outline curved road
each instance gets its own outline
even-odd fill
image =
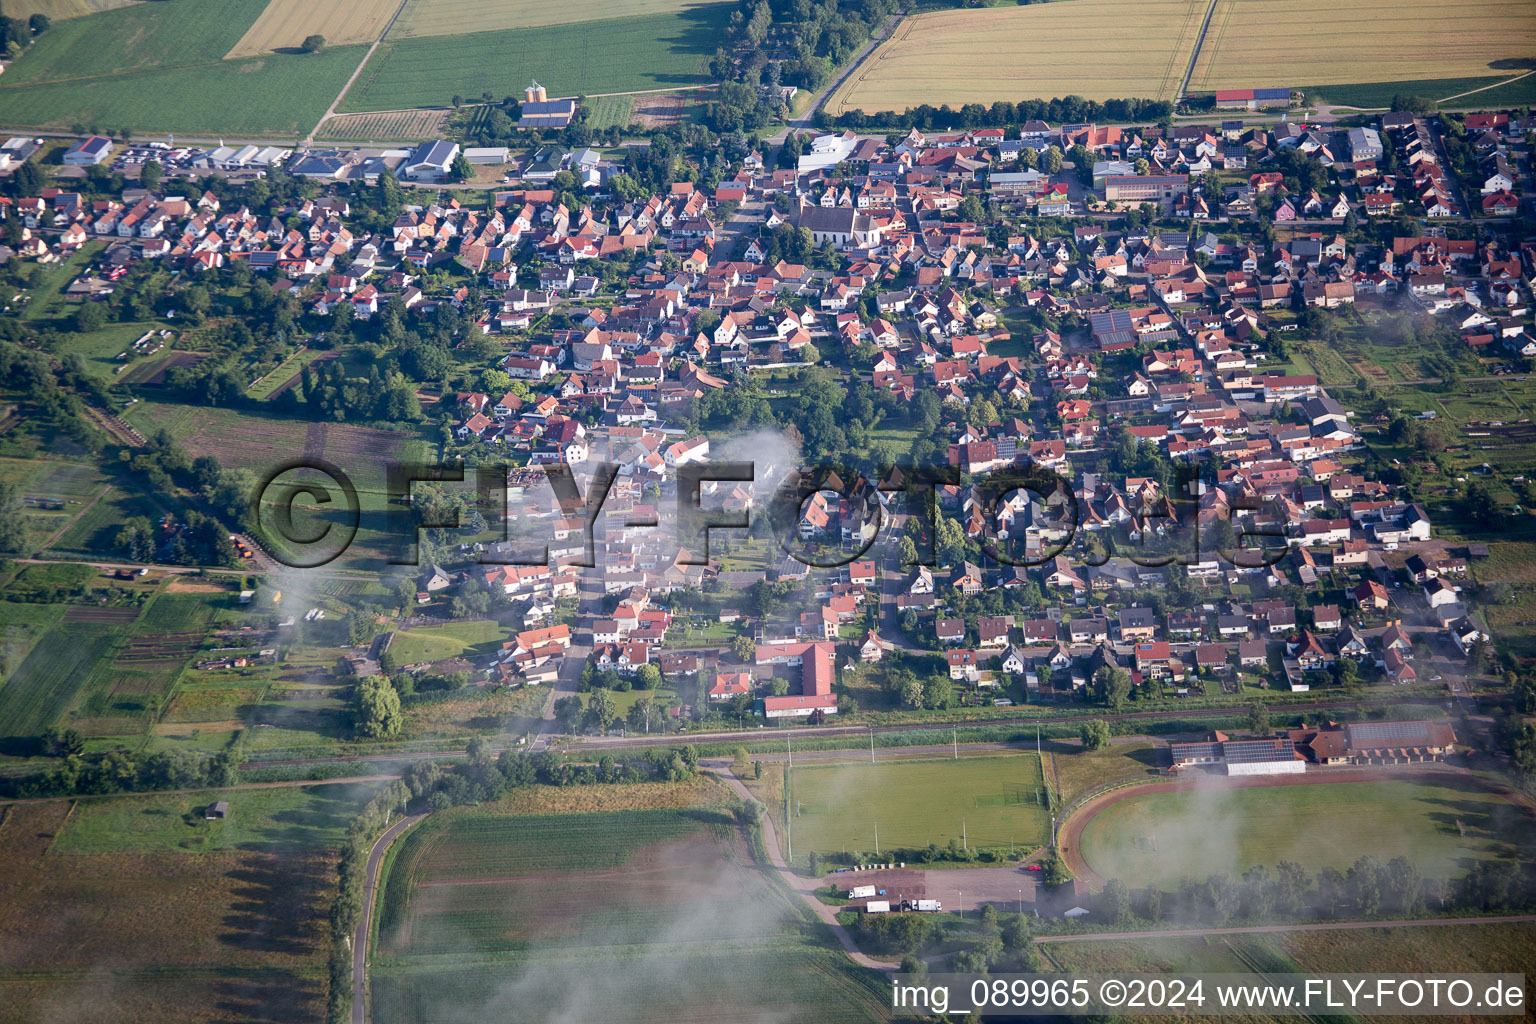
[[[830,928],[851,961],[861,966],[890,973],[897,970],[899,965],[873,958],[861,952],[847,930],[836,918],[836,909],[821,902],[815,894],[817,880],[801,876],[791,870],[781,853],[776,834],[776,829],[769,814],[764,813],[760,820],[764,845],[771,864],[786,885],[799,894],[804,902],[820,920]],[[723,767],[719,769],[720,777],[744,800],[758,802],[729,768]]]
[[[369,855],[366,867],[361,911],[353,941],[353,999],[351,1016],[352,1024],[367,1024],[367,984],[366,979],[367,945],[371,927],[373,907],[379,869],[383,856],[392,840],[425,817],[423,812],[402,819],[384,831],[374,845]]]

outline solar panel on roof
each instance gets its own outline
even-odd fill
[[[1224,759],[1230,763],[1254,763],[1272,761],[1284,761],[1294,759],[1294,751],[1288,741],[1228,741],[1223,746]]]
[[[1416,722],[1389,722],[1387,723],[1369,723],[1353,724],[1349,726],[1351,742],[1373,742],[1407,740],[1423,740],[1427,735],[1426,723]]]

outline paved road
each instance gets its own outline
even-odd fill
[[[379,867],[390,842],[406,830],[424,818],[425,813],[405,817],[392,825],[380,836],[370,853],[366,867],[362,901],[362,908],[353,942],[353,987],[352,1024],[366,1024],[368,1014],[366,969],[368,940],[371,930],[371,921]]]
[[[813,126],[814,114],[822,105],[864,61],[891,33],[908,12],[904,9],[888,17],[882,26],[858,52],[841,73],[820,91],[802,114],[789,120],[787,129],[774,137],[774,143],[781,142],[786,132],[791,129]]]
[[[304,139],[304,146],[311,144],[320,128],[335,112],[336,108],[346,95],[389,32],[406,6],[407,0],[402,0],[390,20],[370,46],[366,53],[314,127]]]
[[[1202,22],[1198,38],[1174,101],[1175,105],[1182,101],[1185,96],[1211,21],[1217,4],[1217,0],[1211,0]]]
[[[1410,919],[1355,921],[1305,924],[1240,926],[1199,929],[1170,929],[1128,932],[1038,936],[1033,940],[1036,944],[1176,938],[1221,935],[1371,929],[1394,927],[1422,927],[1536,922],[1536,914],[1497,917]]]
[[[783,857],[771,816],[766,813],[761,817],[762,839],[771,864],[785,883],[798,894],[817,917],[830,928],[851,961],[861,966],[886,972],[895,972],[899,965],[873,958],[861,952],[847,930],[836,918],[836,909],[821,902],[814,893],[819,880],[801,876],[791,870]],[[719,775],[743,800],[752,801],[756,800],[728,767],[722,767]]]

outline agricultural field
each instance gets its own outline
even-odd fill
[[[298,377],[303,367],[318,360],[328,354],[322,351],[305,348],[293,354],[250,386],[247,390],[248,397],[260,400],[269,400],[282,391],[288,390],[285,386]]]
[[[391,34],[391,38],[452,35],[470,31],[487,31],[581,24],[592,21],[666,14],[706,7],[726,0],[561,0],[525,0],[512,4],[491,0],[408,0]]]
[[[377,39],[399,7],[398,0],[363,0],[342,4],[317,4],[307,0],[268,0],[260,15],[225,55],[225,59],[235,59],[299,48],[307,36],[314,34],[323,35],[327,46],[370,43]]]
[[[1403,3],[1367,0],[1330,3],[1323,0],[1218,0],[1190,85],[1191,92],[1247,87],[1319,85],[1449,79],[1519,73],[1536,49],[1536,23],[1527,6],[1513,0],[1409,0]],[[1382,24],[1391,24],[1391,46],[1378,46]]]
[[[1048,816],[1039,760],[1033,753],[949,760],[943,759],[862,764],[797,766],[792,773],[790,799],[794,845],[798,853],[820,852],[873,851],[876,822],[881,849],[913,849],[960,840],[963,832],[970,847],[1031,846],[1044,841],[1048,832]]]
[[[588,125],[596,130],[614,127],[627,127],[633,119],[634,96],[617,95],[593,98],[587,103]]]
[[[1078,95],[1091,99],[1130,98],[1171,99],[1180,84],[1208,5],[1200,0],[1149,0],[1130,9],[1115,0],[1076,0],[1072,3],[924,13],[905,19],[895,31],[828,100],[827,109],[834,115],[856,108],[870,113],[938,103],[960,104]]]
[[[334,115],[326,121],[318,134],[318,138],[341,141],[367,142],[414,141],[439,138],[444,136],[451,110],[445,107],[441,109],[427,109],[343,115]]]
[[[218,0],[161,0],[153,3],[143,3],[63,22],[36,39],[23,55],[7,67],[4,78],[6,90],[20,84],[72,81],[219,61],[260,14],[265,3],[225,3]]]
[[[699,1021],[777,1016],[824,1021],[881,1020],[876,980],[854,967],[821,934],[805,934],[803,911],[769,874],[754,866],[742,830],[725,810],[695,807],[544,816],[457,809],[431,816],[402,840],[383,888],[379,917],[379,940],[372,970],[372,1018],[384,1024],[474,1016],[512,1002],[544,1007],[545,1016],[584,1020]]]
[[[0,689],[0,737],[34,737],[58,720],[69,708],[78,694],[90,684],[92,676],[104,669],[106,661],[123,641],[123,628],[111,622],[71,621],[67,625],[62,622],[44,634]]]
[[[126,73],[32,83],[11,81],[0,87],[0,123],[64,129],[76,124],[129,129],[139,132],[171,132],[209,137],[294,139],[314,126],[364,55],[365,46],[331,48],[315,55],[277,54],[236,61],[218,61]],[[164,0],[144,7],[176,7],[178,0]],[[26,57],[10,67],[21,67]]]
[[[367,794],[346,786],[316,787],[276,796],[216,792],[13,805],[0,812],[0,968],[5,980],[0,1022],[168,1020],[197,1023],[320,1019],[325,995],[326,911],[334,892],[334,840]],[[231,800],[233,817],[219,824],[180,816],[220,797]],[[198,840],[244,829],[245,840],[221,849]],[[239,821],[241,807],[250,811],[250,822]]]
[[[34,14],[42,14],[56,22],[135,4],[139,0],[8,0],[4,7],[5,15],[25,22]]]
[[[1413,780],[1269,785],[1237,788],[1215,787],[1137,794],[1103,806],[1082,826],[1080,855],[1101,879],[1118,878],[1134,888],[1153,885],[1172,890],[1183,877],[1225,873],[1235,877],[1249,867],[1293,860],[1315,870],[1328,866],[1343,869],[1368,852],[1384,862],[1396,856],[1407,856],[1427,878],[1461,875],[1468,860],[1507,857],[1536,843],[1532,820],[1526,813],[1469,778],[1421,776]],[[1223,823],[1219,832],[1209,826],[1214,820]]]
[[[661,14],[584,22],[580,32],[557,26],[387,40],[378,50],[344,100],[342,109],[350,111],[387,110],[446,104],[453,95],[518,95],[535,77],[553,97],[695,86],[706,81],[700,67],[718,45],[732,5],[722,3]]]
[[[1524,972],[1536,959],[1536,925],[1526,921],[1505,924],[1451,925],[1435,928],[1393,928],[1282,933],[1271,939],[1291,958],[1307,970],[1330,970],[1330,965],[1350,964],[1353,971],[1412,973],[1432,971],[1501,972]]]

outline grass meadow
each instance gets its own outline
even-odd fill
[[[585,22],[579,32],[558,26],[388,40],[380,47],[346,97],[342,110],[355,111],[445,105],[452,96],[519,95],[534,77],[554,96],[636,91],[698,85],[707,81],[700,70],[719,42],[732,5],[716,4],[671,13]]]
[[[466,655],[474,657],[497,650],[504,636],[504,630],[495,620],[482,619],[406,630],[396,633],[389,649],[397,664],[406,665],[424,662],[433,662]]]
[[[1530,816],[1472,781],[1448,777],[1443,781],[1398,781],[1201,789],[1147,794],[1106,806],[1083,826],[1081,855],[1102,879],[1118,878],[1133,887],[1175,888],[1182,878],[1222,873],[1235,877],[1249,867],[1292,860],[1315,871],[1328,865],[1342,870],[1367,853],[1385,862],[1396,856],[1407,856],[1427,878],[1458,876],[1471,859],[1509,856],[1536,838]]]
[[[881,849],[925,847],[934,843],[943,846],[964,836],[970,847],[1030,846],[1045,841],[1049,828],[1039,760],[1033,753],[959,759],[909,760],[870,764],[819,765],[797,766],[792,773],[789,804],[796,852],[874,851],[877,822]]]
[[[804,909],[753,859],[743,833],[728,812],[710,807],[519,816],[494,809],[460,809],[431,816],[399,842],[381,896],[378,944],[371,970],[373,1019],[384,1024],[471,1017],[504,1005],[538,1006],[541,1019],[705,1022],[776,1017],[840,1022],[882,1020],[874,978],[849,964],[823,931],[807,927]]]
[[[335,846],[341,842],[353,813],[377,791],[379,783],[357,783],[233,791],[211,790],[184,793],[123,796],[81,802],[55,840],[52,852],[63,854],[95,854],[158,850],[224,851],[243,850],[277,853]],[[204,809],[218,799],[230,803],[228,818],[208,821]]]

